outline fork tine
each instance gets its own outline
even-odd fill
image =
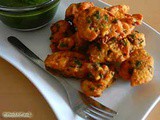
[[[112,118],[115,116],[112,114],[108,114],[110,113],[103,112],[93,106],[89,106],[91,107],[87,108],[91,111],[101,115],[105,117]]]
[[[82,97],[81,97],[83,100],[87,105],[91,105],[95,107],[97,110],[105,112],[116,115],[117,113],[117,112],[105,106],[91,98],[86,96],[86,95],[80,92],[79,92]]]
[[[89,116],[94,119],[97,120],[110,120],[110,118],[105,117],[98,114],[88,109],[87,108],[84,112]]]

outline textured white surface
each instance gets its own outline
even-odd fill
[[[51,53],[49,46],[50,42],[48,38],[49,38],[50,34],[49,25],[39,30],[34,31],[30,32],[21,32],[15,31],[7,27],[2,23],[0,21],[0,56],[2,57],[11,63],[30,79],[33,84],[37,87],[44,97],[48,102],[55,113],[60,120],[66,120],[81,119],[74,115],[69,106],[67,98],[65,91],[57,81],[31,62],[26,58],[7,42],[7,37],[12,35],[18,38],[29,48],[41,58],[44,60],[47,54]],[[160,61],[160,51],[159,47],[160,43],[160,37],[159,33],[154,30],[150,27],[144,23],[144,24],[137,28],[141,32],[145,33],[146,37],[147,47],[146,45],[146,50],[154,57],[155,61],[155,74],[152,82],[148,84],[134,88],[130,87],[129,83],[119,80],[114,83],[110,88],[105,91],[102,97],[95,99],[103,104],[114,109],[119,113],[115,119],[118,120],[137,120],[144,119],[159,99],[160,91],[160,76],[157,71],[160,71],[159,59]],[[64,18],[64,12],[70,3],[75,2],[80,2],[84,0],[63,0],[60,5],[55,18],[53,21],[56,21]],[[77,81],[70,80],[71,84],[79,90],[79,82]],[[92,0],[96,5],[102,7],[106,6],[105,4],[96,0]]]

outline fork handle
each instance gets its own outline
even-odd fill
[[[28,48],[19,40],[15,37],[14,36],[10,36],[9,38],[8,36],[8,41],[15,47],[19,50],[17,51],[19,51],[32,61],[34,63],[40,67],[45,71],[54,77],[57,81],[61,83],[61,84],[65,89],[68,95],[67,89],[68,91],[68,88],[72,88],[72,86],[66,81],[61,79],[60,81],[57,76],[55,76],[48,71],[46,70],[45,65],[43,60],[42,60],[34,53]]]

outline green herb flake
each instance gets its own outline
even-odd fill
[[[138,61],[136,61],[136,66],[137,68],[141,66],[141,61],[136,60]]]
[[[108,15],[105,15],[104,18],[107,22],[108,20]]]
[[[77,7],[78,9],[81,5],[81,3],[77,3]]]
[[[115,18],[112,22],[113,23],[117,23],[118,21],[119,20]]]
[[[86,19],[87,23],[90,23],[88,24],[92,23],[91,17],[87,17]]]
[[[101,50],[101,44],[97,42],[94,43],[94,45],[98,48],[96,49]]]
[[[93,75],[90,73],[88,73],[87,76],[87,78],[93,78]]]
[[[100,12],[98,11],[96,11],[93,16],[94,16],[98,19],[100,19]]]
[[[75,61],[74,59],[75,64],[77,64],[80,68],[82,65],[81,61],[76,59]]]
[[[68,44],[62,43],[60,43],[60,47],[68,47]]]
[[[121,39],[121,43],[125,46],[127,46],[127,42],[123,39],[122,41]]]
[[[102,86],[102,84],[97,84],[97,86],[98,88]]]
[[[104,77],[102,73],[99,74],[99,75],[102,80]]]
[[[93,87],[91,87],[90,90],[93,91],[96,89]]]
[[[128,72],[131,76],[132,75],[134,70],[135,69],[131,68],[129,70],[128,68]]]
[[[135,34],[131,34],[130,37],[133,39],[135,39]]]
[[[139,43],[140,44],[142,44],[144,41],[142,38]]]
[[[114,42],[117,40],[116,37],[112,37],[110,40]]]

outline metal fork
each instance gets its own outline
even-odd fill
[[[107,107],[96,101],[90,97],[87,96],[81,92],[72,87],[64,78],[63,80],[56,76],[55,76],[45,69],[45,66],[43,61],[36,55],[30,50],[22,43],[15,37],[11,36],[9,38],[8,36],[8,41],[14,46],[27,57],[33,62],[40,67],[50,74],[54,77],[62,84],[65,89],[67,93],[69,102],[71,107],[74,112],[83,118],[89,120],[108,120],[113,119],[117,112]]]

